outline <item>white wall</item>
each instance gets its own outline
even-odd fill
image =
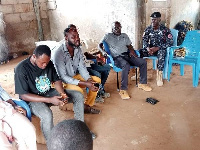
[[[130,0],[72,0],[74,1],[68,0],[56,0],[57,8],[49,11],[49,17],[51,30],[52,40],[58,41],[63,39],[63,31],[67,26],[69,24],[75,24],[79,28],[79,32],[81,39],[93,39],[99,42],[100,40],[106,32],[111,32],[111,26],[112,22],[116,21],[120,21],[122,25],[122,31],[128,34],[132,42],[136,41],[135,40],[135,29],[136,11],[137,13],[136,6],[136,1]]]
[[[197,1],[199,0],[171,0],[171,13],[170,28],[173,28],[178,22],[183,20],[192,22],[192,26],[193,24],[196,28],[199,18],[199,10],[200,2]]]

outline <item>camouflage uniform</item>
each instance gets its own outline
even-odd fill
[[[152,55],[159,57],[158,58],[158,62],[157,67],[159,71],[163,71],[165,58],[166,54],[166,51],[167,47],[172,46],[173,42],[173,38],[171,33],[169,29],[163,25],[161,24],[158,30],[153,30],[152,25],[148,26],[145,30],[143,36],[143,49],[140,49],[140,57],[148,57],[150,56],[147,50],[147,47],[151,48],[152,47],[159,47],[159,50]]]

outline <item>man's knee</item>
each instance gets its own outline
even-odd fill
[[[125,64],[124,62],[122,69],[124,70],[128,70],[129,72],[130,68],[130,65],[127,61]]]
[[[111,69],[110,65],[106,64],[102,67],[104,67],[106,71],[110,71]]]
[[[157,54],[158,60],[160,58],[161,59],[165,59],[166,53],[167,51],[164,49],[160,49]]]
[[[79,92],[75,92],[75,96],[74,94],[75,99],[77,99],[83,101],[84,101],[84,95],[83,94]]]
[[[65,85],[64,89],[67,90],[72,90],[77,91],[83,94],[84,94],[83,89],[79,86],[71,84],[65,84]]]
[[[31,112],[35,115],[40,118],[40,120],[47,122],[48,122],[52,121],[53,117],[53,114],[51,110],[47,105],[46,107],[46,104],[38,102],[31,102],[30,104]]]
[[[84,96],[81,92],[74,90],[65,90],[65,91],[72,101],[73,102],[79,102],[83,103],[84,101]]]
[[[101,73],[97,71],[96,70],[95,74],[91,75],[99,78],[101,78]]]
[[[147,66],[147,63],[146,59],[141,58],[137,58],[138,63],[138,67],[142,67]]]
[[[140,60],[142,61],[142,65],[148,66],[147,65],[147,61],[144,59]]]

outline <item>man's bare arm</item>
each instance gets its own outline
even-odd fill
[[[132,45],[131,44],[126,47],[128,48],[130,52],[130,56],[133,56],[137,58],[138,56],[136,54],[134,49]]]

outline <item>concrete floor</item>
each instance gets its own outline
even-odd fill
[[[129,92],[131,99],[122,101],[116,89],[116,74],[112,70],[106,85],[107,92],[111,93],[111,97],[105,100],[105,104],[97,104],[95,107],[102,110],[102,114],[98,115],[85,115],[85,121],[91,130],[96,133],[98,137],[94,141],[94,150],[198,150],[200,146],[199,139],[200,141],[200,119],[199,115],[200,111],[200,85],[196,88],[192,87],[192,67],[186,67],[184,76],[179,76],[179,66],[173,66],[174,72],[172,73],[170,82],[164,81],[164,87],[157,87],[155,82],[156,78],[156,71],[152,69],[152,62],[148,61],[148,83],[152,86],[153,90],[152,92],[145,92],[135,87],[135,81],[129,81]],[[14,92],[12,79],[10,85],[7,78],[13,74],[13,68],[18,61],[12,63],[0,66],[1,82],[4,82],[3,87]],[[73,111],[62,111],[57,107],[52,108],[54,115],[54,123],[56,124],[61,120],[73,118]],[[147,97],[153,97],[160,101],[155,106],[145,102]],[[46,146],[38,143],[38,150],[46,150]],[[130,72],[129,79],[134,74]]]

